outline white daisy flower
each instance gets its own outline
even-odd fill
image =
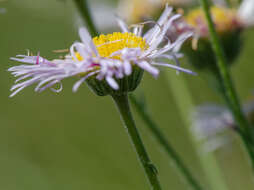
[[[142,35],[143,24],[134,25],[133,31],[130,31],[126,24],[120,19],[117,20],[122,32],[115,32],[111,34],[101,35],[92,39],[86,28],[82,28],[78,31],[82,42],[75,42],[70,49],[70,54],[64,59],[58,59],[50,61],[39,56],[27,56],[19,55],[18,58],[11,59],[32,65],[25,65],[15,66],[9,69],[15,77],[20,77],[15,81],[20,83],[14,85],[10,90],[15,91],[10,95],[13,96],[26,87],[38,82],[38,84],[34,91],[42,91],[60,82],[65,78],[76,76],[82,77],[73,85],[73,91],[77,91],[80,85],[87,80],[89,86],[99,95],[103,95],[133,91],[139,83],[144,70],[157,77],[159,73],[159,69],[155,66],[162,66],[169,67],[181,72],[185,72],[190,74],[194,74],[192,71],[158,60],[160,58],[174,60],[182,56],[178,52],[184,41],[192,35],[192,33],[186,33],[181,35],[172,43],[164,37],[167,31],[171,26],[173,21],[180,17],[180,15],[172,15],[172,8],[167,6],[154,27]]]

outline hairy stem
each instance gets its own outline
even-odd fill
[[[134,147],[137,154],[138,158],[142,165],[144,169],[146,175],[150,183],[151,187],[152,190],[161,190],[161,187],[159,181],[157,177],[157,171],[155,167],[151,162],[149,157],[145,149],[144,145],[137,129],[133,118],[131,112],[128,99],[128,95],[126,94],[122,94],[124,95],[114,95],[112,96],[117,108],[118,108],[122,120],[127,130],[127,132]]]

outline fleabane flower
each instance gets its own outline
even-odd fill
[[[119,94],[133,91],[138,85],[141,79],[144,70],[156,77],[159,75],[159,69],[155,66],[164,66],[172,68],[178,71],[193,74],[190,70],[184,69],[176,65],[172,65],[166,62],[161,61],[165,59],[176,60],[183,55],[178,52],[181,46],[184,41],[192,35],[189,32],[179,36],[172,44],[165,36],[166,32],[171,26],[173,21],[181,16],[179,15],[172,15],[172,8],[167,6],[154,27],[142,35],[143,24],[134,25],[132,32],[122,20],[118,19],[117,20],[122,32],[115,32],[111,34],[103,35],[92,38],[86,28],[80,28],[79,33],[82,42],[76,42],[71,46],[69,55],[63,60],[58,59],[50,61],[39,56],[20,56],[23,58],[11,58],[14,60],[32,64],[30,65],[22,65],[13,67],[9,69],[15,77],[19,77],[16,82],[23,81],[13,86],[11,90],[16,90],[10,95],[12,96],[24,88],[32,84],[37,83],[36,91],[41,91],[58,83],[65,78],[79,75],[80,79],[73,85],[73,91],[77,91],[80,85],[86,81],[87,83],[96,94],[101,96],[115,93]]]
[[[218,6],[212,6],[210,10],[211,12],[212,18],[215,25],[216,31],[221,34],[230,32],[235,30],[241,28],[241,22],[239,18],[238,17],[237,12],[236,10]],[[197,8],[192,10],[184,17],[184,19],[189,26],[195,30],[196,35],[197,35],[202,38],[203,37],[207,37],[209,36],[209,32],[204,13],[202,9],[201,8]]]
[[[202,105],[196,107],[194,111],[191,115],[192,121],[192,130],[197,139],[203,144],[203,148],[207,151],[213,151],[217,149],[221,148],[226,145],[233,140],[233,136],[228,131],[236,131],[240,130],[238,125],[236,124],[232,115],[230,111],[226,107],[215,104],[210,103]],[[254,122],[254,103],[253,98],[242,106],[244,114],[252,125]]]
[[[218,5],[216,4],[210,7],[210,11],[215,27],[216,31],[221,35],[227,35],[234,32],[239,31],[247,27],[254,25],[254,1],[250,0],[244,0],[239,7],[232,8],[228,8],[224,6]],[[177,20],[177,22],[174,22],[174,26],[176,34],[179,35],[184,31],[193,31],[196,38],[209,38],[209,31],[203,10],[199,7],[200,8],[195,8],[190,10],[182,19]]]
[[[200,141],[205,152],[210,152],[223,147],[223,146],[228,144],[228,142],[232,141],[232,137],[228,134],[228,131],[235,128],[236,127],[232,116],[229,110],[222,106],[221,106],[214,104],[205,104],[207,105],[202,105],[195,108],[195,110],[192,114],[191,116],[192,120],[192,124],[191,128],[198,141]]]
[[[119,14],[127,19],[128,22],[138,22],[151,18],[151,16],[158,16],[162,11],[166,3],[173,7],[185,7],[191,5],[193,5],[193,0],[121,0],[119,1],[118,10]]]
[[[207,71],[211,71],[213,72],[217,70],[216,65],[216,58],[213,51],[209,40],[210,36],[209,34],[209,30],[203,10],[200,8],[194,8],[189,11],[184,17],[173,22],[173,26],[168,30],[167,37],[170,39],[174,39],[175,37],[187,32],[193,32],[193,37],[184,45],[183,50],[190,64],[194,66],[198,70]],[[215,27],[216,32],[217,32],[222,45],[229,65],[233,64],[235,59],[240,53],[243,41],[242,35],[242,31],[247,27],[247,21],[240,15],[238,10],[233,8],[227,8],[222,6],[214,5],[210,7],[211,16]]]

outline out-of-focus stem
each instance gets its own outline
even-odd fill
[[[79,12],[83,19],[86,23],[88,29],[92,36],[97,36],[98,34],[98,33],[94,24],[92,20],[91,13],[90,15],[90,10],[88,6],[87,0],[74,0],[75,3],[77,8],[79,11]]]
[[[181,115],[182,120],[187,131],[193,147],[194,147],[198,155],[199,160],[203,171],[205,175],[205,178],[209,185],[211,189],[217,190],[228,190],[223,174],[219,165],[213,152],[204,152],[202,146],[191,129],[191,125],[190,114],[194,107],[194,103],[191,95],[186,83],[184,76],[181,74],[176,77],[176,74],[166,70],[164,74],[165,79],[169,87],[174,98]]]
[[[232,6],[231,0],[225,0],[226,3],[229,8],[233,7]]]
[[[130,100],[136,109],[138,113],[145,123],[147,127],[148,127],[152,134],[166,152],[168,155],[174,162],[177,168],[181,173],[181,174],[185,179],[193,190],[202,190],[202,186],[198,183],[184,163],[180,156],[178,154],[174,149],[173,147],[168,141],[162,132],[147,111],[144,107],[142,103],[138,100],[134,94],[130,94]]]

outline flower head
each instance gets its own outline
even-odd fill
[[[222,6],[221,0],[216,4],[210,7],[211,16],[215,26],[216,31],[221,35],[225,34],[226,35],[242,29],[249,26],[254,25],[254,1],[250,0],[244,0],[238,8],[227,8],[226,6]],[[187,31],[194,31],[195,35],[193,36],[200,38],[206,38],[209,36],[209,32],[205,17],[203,10],[199,7],[200,8],[195,8],[190,10],[181,20],[175,23],[175,27],[179,28],[183,28]],[[178,29],[178,36],[181,32]]]
[[[235,122],[233,117],[230,111],[226,107],[215,104],[207,104],[201,105],[196,107],[194,111],[191,115],[192,121],[192,129],[194,134],[199,141],[203,142],[203,148],[207,151],[213,151],[223,146],[228,144],[228,142],[232,141],[232,135],[230,135],[229,131],[232,130],[236,131],[240,129]],[[254,103],[253,98],[246,102],[243,106],[243,111],[246,116],[251,124],[254,124]]]
[[[235,30],[241,27],[241,25],[237,15],[237,12],[233,9],[226,8],[217,6],[212,6],[211,8],[211,12],[212,18],[216,28],[217,32],[222,33],[227,33],[227,32]],[[185,20],[187,24],[195,30],[197,35],[200,37],[206,37],[209,35],[208,28],[203,10],[201,8],[197,8],[193,10],[192,10],[185,16]]]
[[[209,31],[205,16],[203,10],[200,8],[196,8],[189,11],[184,17],[173,22],[173,26],[169,29],[167,34],[168,38],[173,39],[177,36],[187,32],[193,32],[193,37],[183,46],[183,51],[187,56],[188,61],[198,70],[212,71],[213,72],[217,70],[216,63],[216,58],[212,49],[211,44],[209,40]],[[235,58],[239,55],[243,42],[241,34],[242,29],[244,29],[245,25],[245,21],[239,15],[237,10],[216,5],[210,7],[211,16],[225,53],[229,65],[234,63]]]
[[[227,144],[232,140],[227,131],[235,127],[235,124],[231,114],[225,107],[214,104],[207,104],[196,107],[194,114],[193,112],[192,114],[192,128],[193,132],[197,139],[198,140],[202,142],[203,148],[206,152],[214,151],[215,150],[222,147],[222,146]]]
[[[17,56],[23,58],[11,58],[17,61],[32,64],[30,65],[22,65],[13,67],[9,69],[15,77],[20,77],[16,82],[27,79],[13,86],[11,90],[16,90],[10,95],[12,96],[24,88],[32,84],[37,83],[36,91],[41,91],[58,83],[63,79],[74,76],[82,77],[77,81],[73,87],[73,91],[76,91],[83,82],[87,80],[88,85],[99,95],[105,95],[115,93],[124,93],[132,91],[136,88],[140,81],[144,70],[157,77],[159,73],[157,66],[164,66],[172,68],[182,72],[193,74],[193,72],[178,66],[159,61],[158,58],[175,60],[182,55],[178,52],[183,42],[192,35],[190,33],[186,33],[178,37],[173,43],[169,40],[165,40],[165,35],[167,31],[171,26],[173,21],[180,17],[180,15],[172,15],[172,8],[167,6],[154,27],[142,35],[143,24],[134,25],[132,32],[122,20],[117,19],[119,25],[123,32],[117,32],[110,34],[97,36],[92,39],[86,28],[81,28],[79,31],[81,42],[75,42],[70,48],[70,55],[67,55],[65,59],[58,59],[50,61],[39,56]]]
[[[119,3],[119,14],[127,19],[128,22],[139,22],[151,18],[151,16],[158,16],[161,12],[166,4],[168,4],[173,7],[187,7],[193,5],[198,2],[192,0],[120,0]]]

